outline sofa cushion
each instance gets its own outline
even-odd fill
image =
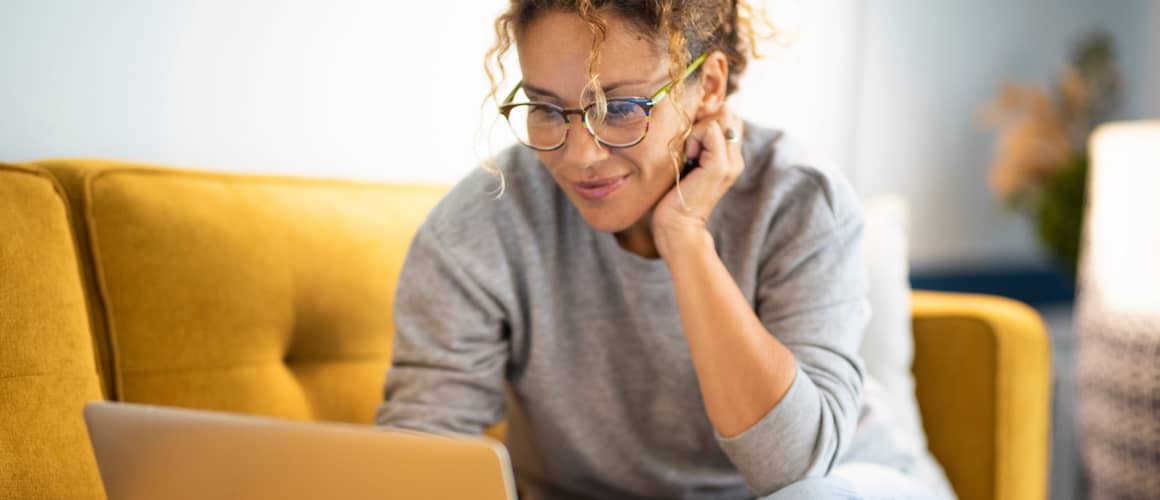
[[[83,421],[82,409],[85,402],[102,398],[94,360],[85,303],[65,200],[51,177],[38,169],[0,164],[0,270],[0,452],[0,498],[105,498]]]
[[[413,231],[446,188],[219,174],[100,162],[52,162],[53,171],[71,170],[83,179],[83,210],[111,355],[110,374],[119,400],[302,419],[370,423],[381,397],[380,389],[389,363],[393,329],[390,311],[398,271]]]
[[[938,490],[942,497],[952,496],[947,478],[936,459],[930,455],[917,401],[912,367],[914,358],[914,339],[911,326],[911,314],[908,254],[909,223],[908,206],[904,198],[894,195],[883,195],[864,201],[865,226],[863,250],[869,277],[869,300],[872,312],[859,352],[865,362],[867,377],[865,392],[867,399],[881,417],[891,420],[896,427],[894,446],[918,458],[909,473]]]

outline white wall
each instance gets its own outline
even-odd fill
[[[462,0],[455,2],[386,2],[379,0],[218,0],[171,2],[155,0],[0,0],[0,162],[53,157],[99,157],[225,170],[373,179],[453,182],[474,167],[483,156],[511,141],[501,127],[492,141],[476,140],[481,129],[479,105],[487,84],[481,68],[483,52],[492,41],[491,22],[505,0]],[[975,128],[974,108],[993,93],[997,81],[1008,76],[1044,81],[1058,69],[1072,41],[1090,27],[1103,26],[1116,32],[1129,82],[1128,110],[1160,112],[1160,0],[987,0],[932,2],[897,0],[768,0],[776,22],[800,37],[790,48],[768,47],[773,57],[753,63],[733,106],[757,123],[786,128],[809,144],[824,164],[845,171],[864,194],[903,193],[913,204],[913,259],[920,268],[986,261],[1035,262],[1037,249],[1024,223],[997,210],[984,181],[992,135]]]
[[[454,18],[444,15],[447,8],[435,2],[236,0],[177,2],[150,0],[113,0],[98,2],[75,0],[0,0],[0,111],[0,159],[13,160],[66,156],[93,156],[220,169],[363,178],[453,180],[475,164],[471,141],[478,127],[478,109],[487,84],[481,68],[484,46],[491,41],[489,20],[502,8],[501,2],[458,1]],[[450,25],[437,19],[462,21]]]
[[[1160,24],[1149,25],[1148,16],[1156,0],[987,0],[928,2],[901,0],[876,0],[868,2],[855,133],[853,163],[856,185],[866,195],[897,192],[906,195],[912,203],[912,264],[920,269],[959,266],[1027,265],[1041,260],[1033,234],[1023,219],[1004,212],[993,199],[985,181],[994,134],[978,128],[975,110],[995,93],[997,81],[1007,78],[1046,83],[1060,70],[1074,41],[1094,27],[1113,32],[1128,86],[1125,117],[1143,114],[1147,94],[1155,95],[1155,87],[1148,88],[1146,77],[1148,61],[1160,57],[1160,50],[1148,54],[1149,33],[1160,29]]]
[[[785,130],[806,144],[815,159],[822,167],[843,172],[852,177],[852,110],[856,109],[856,87],[852,84],[857,78],[861,62],[856,58],[863,24],[864,4],[858,1],[836,0],[768,0],[769,16],[781,31],[778,39],[761,47],[765,58],[752,61],[731,104],[739,113],[756,123]]]
[[[0,1],[0,111],[0,160],[16,161],[50,157],[101,157],[234,171],[269,172],[375,179],[453,182],[511,140],[502,126],[493,131],[481,123],[479,107],[487,88],[481,58],[493,39],[491,22],[507,3],[502,0],[443,2],[385,2],[377,0],[269,0],[178,2],[139,0],[82,1],[78,0]],[[746,115],[766,124],[799,128],[821,152],[848,147],[828,124],[837,122],[848,102],[832,100],[849,79],[847,26],[854,21],[823,8],[797,9],[797,0],[770,0],[775,15],[792,29],[809,23],[812,29],[793,52],[774,49],[775,57],[755,63],[739,102]]]

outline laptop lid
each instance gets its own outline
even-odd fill
[[[344,424],[307,423],[231,414],[113,402],[87,403],[84,415],[105,489],[110,500],[166,499],[302,499],[339,498],[355,500],[412,499],[448,499],[515,500],[515,487],[509,457],[503,445],[486,437],[449,437]]]

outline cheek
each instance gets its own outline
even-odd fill
[[[542,164],[557,181],[561,181],[569,177],[576,177],[576,175],[562,175],[565,168],[566,162],[565,154],[563,149],[558,149],[554,151],[543,152],[537,151],[536,154]]]
[[[675,138],[679,136],[681,125],[677,123],[657,123],[655,120],[645,140],[638,147],[639,151],[634,151],[636,163],[641,167],[654,182],[664,182],[671,183],[674,177],[674,159],[671,154],[671,144]]]
[[[671,172],[673,159],[669,152],[674,151],[682,152],[685,146],[678,139],[682,134],[686,126],[680,116],[682,112],[689,112],[687,104],[680,111],[673,105],[673,101],[669,100],[663,103],[653,111],[649,133],[645,141],[653,152],[653,158],[662,158],[665,168]]]
[[[632,162],[634,174],[632,188],[629,192],[631,196],[623,198],[627,204],[624,208],[635,213],[656,203],[673,185],[674,174],[670,166],[667,151],[664,147],[658,147],[640,148],[641,144],[629,151],[623,151],[626,162]]]

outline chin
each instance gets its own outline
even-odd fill
[[[625,224],[602,221],[595,221],[588,219],[586,219],[591,227],[599,232],[610,233],[618,233],[626,229],[632,225],[630,224]]]
[[[617,233],[625,230],[632,226],[636,221],[630,217],[616,214],[597,214],[582,210],[579,212],[589,226],[598,231],[608,233]]]

